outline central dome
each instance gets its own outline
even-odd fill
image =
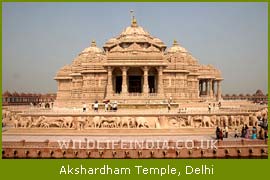
[[[121,36],[131,36],[129,35],[133,36],[135,35],[150,36],[150,34],[141,27],[137,25],[137,22],[135,18],[133,18],[131,26],[127,27],[120,35]]]
[[[152,36],[144,29],[140,26],[138,26],[137,21],[134,16],[131,23],[131,25],[124,29],[119,36],[115,37],[110,39],[105,43],[104,48],[105,51],[109,51],[115,47],[119,45],[122,47],[124,47],[120,44],[128,44],[128,46],[133,43],[141,44],[143,47],[148,47],[153,46],[159,49],[161,50],[159,51],[164,51],[166,48],[165,44],[159,39]],[[142,45],[142,42],[143,43],[145,44]]]

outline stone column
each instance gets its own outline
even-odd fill
[[[200,92],[198,93],[200,97],[201,94],[202,88],[202,85],[201,80],[198,80],[199,84],[198,88],[200,89],[198,91]]]
[[[161,65],[158,69],[158,93],[160,96],[164,96],[163,81],[163,68]]]
[[[206,96],[209,96],[209,89],[208,80],[205,81],[206,85]]]
[[[205,80],[202,80],[202,95],[205,95],[206,91],[206,84]]]
[[[144,76],[144,80],[143,89],[143,93],[144,95],[148,95],[149,91],[148,78],[148,68],[146,65],[144,68],[143,66]]]
[[[128,90],[127,92],[127,68],[126,67],[122,67],[122,94],[127,94]]]
[[[210,79],[209,81],[209,85],[210,95],[211,99],[213,96],[213,85],[212,81],[214,80]]]
[[[108,67],[107,70],[108,73],[107,78],[107,90],[106,88],[107,93],[107,97],[108,97],[112,96],[113,92],[112,81],[112,67]]]
[[[217,81],[213,80],[212,89],[213,93],[213,97],[215,97],[216,92],[215,91],[215,82]]]
[[[197,85],[198,89],[198,97],[200,97],[202,89],[201,82],[201,80],[198,80],[198,87]]]
[[[221,100],[221,81],[219,81],[221,80],[217,81],[217,99],[218,101]]]

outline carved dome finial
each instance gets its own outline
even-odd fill
[[[91,45],[91,47],[96,47],[96,41],[94,40],[92,40]]]
[[[135,17],[134,12],[133,10],[130,10],[131,16],[132,16],[131,27],[137,27],[138,25],[137,26],[137,21]]]
[[[173,44],[173,46],[179,46],[179,45],[176,39],[174,39]]]

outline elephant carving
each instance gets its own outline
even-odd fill
[[[97,116],[95,116],[94,118],[93,116],[92,122],[93,126],[91,127],[98,128],[99,128],[101,124],[101,117]]]
[[[221,116],[220,119],[221,121],[220,126],[226,127],[227,126],[228,126],[229,121],[228,120],[228,116]]]
[[[143,117],[136,117],[136,120],[137,128],[149,128],[148,121]]]
[[[257,120],[258,115],[257,117],[254,113],[254,115],[250,115],[249,118],[249,125],[252,126],[257,126],[258,124],[258,118]]]
[[[211,121],[211,118],[208,116],[203,116],[202,121],[202,127],[212,127],[213,125]]]

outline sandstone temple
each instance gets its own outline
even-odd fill
[[[211,65],[202,65],[183,47],[175,40],[172,47],[167,48],[165,44],[158,38],[152,36],[144,29],[138,25],[137,20],[133,17],[130,26],[125,29],[121,34],[116,37],[109,39],[101,49],[96,46],[96,42],[92,41],[91,45],[85,49],[74,59],[72,63],[61,68],[56,75],[55,79],[58,83],[57,99],[55,105],[65,107],[71,107],[80,106],[84,103],[92,103],[97,100],[99,102],[105,99],[126,103],[153,103],[162,102],[170,97],[174,102],[193,101],[219,101],[221,97],[221,82],[223,79],[219,70]]]

